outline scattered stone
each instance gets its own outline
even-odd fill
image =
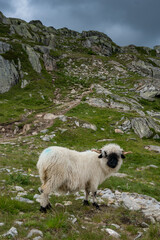
[[[110,103],[110,108],[115,108],[125,111],[130,111],[130,107],[121,103],[112,101]]]
[[[55,206],[56,207],[63,207],[64,209],[64,205],[60,203],[56,203]]]
[[[71,94],[75,94],[76,93],[75,89],[72,89],[71,92]]]
[[[82,126],[84,128],[91,129],[95,131],[97,130],[97,127],[93,124],[84,123]]]
[[[34,201],[26,198],[20,197],[16,196],[18,197],[11,198],[17,200],[18,201],[27,203],[32,204],[34,203]]]
[[[60,115],[58,116],[59,118],[62,122],[66,122],[67,121],[67,117],[63,115]]]
[[[103,189],[105,190],[100,190],[98,191],[98,195],[101,195],[101,198],[108,199],[107,203],[108,205],[112,205],[116,207],[118,207],[122,205],[126,208],[130,210],[136,211],[138,210],[142,211],[143,214],[153,222],[158,221],[160,221],[160,202],[159,202],[155,199],[149,196],[144,195],[136,193],[132,193],[115,191],[114,193],[109,189]]]
[[[26,196],[27,194],[27,192],[25,191],[21,192],[18,192],[17,197]]]
[[[159,134],[157,134],[152,138],[155,140],[159,140],[160,138]]]
[[[131,121],[132,127],[135,133],[141,138],[145,137],[148,138],[152,136],[153,134],[154,133],[150,130],[148,122],[146,118],[133,118]]]
[[[30,238],[34,235],[38,235],[42,237],[43,237],[43,232],[37,229],[33,229],[28,233],[27,238]]]
[[[57,116],[51,113],[46,113],[43,117],[44,120],[55,120],[53,119],[57,118]]]
[[[123,131],[119,129],[115,129],[115,133],[119,133],[123,134],[124,132]]]
[[[33,238],[33,240],[39,240],[43,238],[40,236],[36,236],[38,237]]]
[[[116,229],[120,229],[120,226],[117,224],[111,224],[112,227],[113,225]]]
[[[25,124],[23,127],[22,134],[24,134],[28,132],[31,128],[31,124]]]
[[[154,165],[150,165],[142,167],[135,169],[138,171],[147,170],[145,169],[154,168],[158,168],[158,166]]]
[[[0,224],[0,227],[5,225],[4,224],[2,221]]]
[[[20,226],[24,223],[21,221],[15,221],[14,223]]]
[[[36,202],[40,202],[40,195],[39,194],[35,194],[33,197],[33,199],[36,199]]]
[[[20,186],[15,186],[15,190],[18,191],[24,191],[24,189]]]
[[[128,175],[124,173],[120,173],[116,172],[118,173],[113,173],[112,176],[116,177],[125,178],[123,177],[128,177]]]
[[[141,237],[143,233],[142,232],[138,232],[138,236],[137,234],[136,238],[133,239],[136,240]]]
[[[51,134],[51,135],[40,136],[40,137],[42,140],[47,142],[51,140],[55,137],[55,134]]]
[[[145,146],[145,150],[146,149],[150,151],[156,151],[154,152],[160,153],[160,146],[152,145],[147,145],[149,146]]]
[[[109,232],[109,235],[118,239],[119,237],[120,239],[120,234],[119,234],[115,231],[109,228],[107,228],[105,229],[108,234]]]
[[[97,141],[98,142],[105,142],[106,141],[107,142],[111,142],[116,140],[114,139],[102,139]]]
[[[80,127],[80,123],[77,121],[75,121],[75,125],[78,127]]]
[[[34,136],[38,135],[38,132],[34,131],[35,132],[32,132],[33,137]]]
[[[70,215],[69,220],[74,224],[76,221],[77,223],[77,218],[73,215]]]
[[[39,132],[46,134],[44,133],[46,133],[50,130],[47,129],[44,129]]]
[[[72,205],[72,202],[70,201],[63,201],[65,207],[66,206]]]
[[[98,98],[88,98],[90,99],[85,102],[90,105],[90,106],[102,108],[106,108],[109,107],[109,104],[103,101],[102,99]]]
[[[16,228],[14,227],[12,227],[8,232],[2,235],[2,236],[6,237],[10,237],[9,236],[14,238],[15,237],[18,235],[18,232]]]
[[[26,87],[29,83],[28,81],[24,79],[23,81],[22,79],[21,86],[22,89]]]

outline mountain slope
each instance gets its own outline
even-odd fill
[[[159,174],[160,164],[159,160],[160,136],[160,49],[159,45],[153,49],[131,45],[124,47],[117,46],[107,35],[94,31],[87,31],[80,33],[67,29],[55,29],[51,27],[46,27],[39,21],[32,21],[28,23],[19,19],[7,18],[0,12],[0,128],[0,149],[1,153],[0,180],[0,188],[2,192],[0,199],[0,222],[4,222],[3,230],[0,227],[0,234],[4,234],[13,226],[18,229],[18,239],[24,239],[32,229],[36,228],[42,231],[44,239],[102,239],[111,238],[106,229],[110,228],[117,231],[123,239],[135,239],[141,231],[143,239],[159,239],[160,201],[159,193],[160,189]],[[83,207],[81,201],[83,194],[60,196],[51,196],[51,202],[55,210],[51,211],[47,215],[39,214],[39,205],[34,198],[40,183],[37,177],[36,163],[41,150],[50,145],[58,145],[82,151],[94,148],[100,148],[109,142],[116,142],[127,151],[134,152],[127,156],[120,171],[120,175],[111,177],[100,186],[99,199],[102,210],[99,212],[92,207]],[[19,197],[24,195],[31,203],[25,203],[19,202]],[[22,221],[22,226],[16,225],[15,220]],[[23,187],[18,195],[17,185]],[[65,206],[65,201],[70,201],[69,206]],[[116,228],[114,224],[118,224],[121,228]],[[145,194],[157,200],[144,196]]]

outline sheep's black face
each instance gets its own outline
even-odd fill
[[[116,153],[112,153],[108,155],[107,158],[108,159],[107,164],[110,168],[115,168],[117,166],[118,162],[118,158],[119,158],[117,154]]]
[[[107,154],[105,151],[99,155],[99,158],[106,158],[107,160],[106,164],[111,168],[115,168],[118,164],[119,157],[118,154],[114,153]],[[123,157],[121,154],[121,158],[124,158],[124,154]]]

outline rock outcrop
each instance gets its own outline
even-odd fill
[[[18,83],[19,79],[19,74],[16,68],[16,66],[14,62],[11,62],[5,59],[1,56],[0,57],[0,93],[2,93],[6,92],[13,86]]]

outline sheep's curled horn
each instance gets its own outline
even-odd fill
[[[98,149],[92,149],[92,151],[97,152],[99,154],[103,153],[102,152],[102,150],[100,149],[96,150]],[[132,153],[132,151],[128,151],[128,152],[123,151],[122,154],[122,155],[126,155]],[[125,157],[124,156],[124,158],[125,158]]]

